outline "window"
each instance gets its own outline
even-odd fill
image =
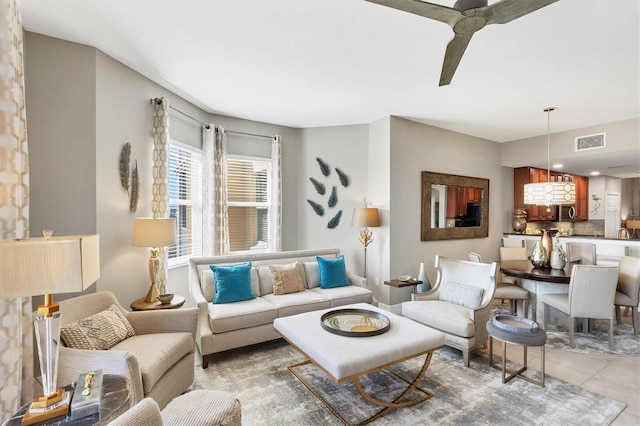
[[[253,250],[270,250],[269,237],[269,214],[271,195],[271,159],[228,155],[227,162],[227,185],[230,251],[235,252]]]
[[[169,216],[176,219],[176,244],[168,248],[169,266],[185,265],[190,257],[201,255],[202,218],[201,187],[202,178],[201,173],[202,156],[200,150],[172,140],[169,145]]]

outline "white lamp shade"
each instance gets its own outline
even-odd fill
[[[4,240],[0,241],[0,298],[9,298],[47,294],[74,292],[82,292],[100,278],[99,253],[99,235],[76,235],[55,237],[48,240],[41,238],[35,238]]]
[[[524,204],[545,205],[552,205],[575,204],[576,200],[576,188],[575,183],[569,182],[542,182],[538,183],[524,184]]]
[[[378,210],[377,208],[355,208],[353,212],[352,226],[363,227],[378,227],[380,226]]]
[[[162,247],[175,244],[175,219],[171,218],[135,218],[134,222],[133,241],[133,245],[139,247]]]

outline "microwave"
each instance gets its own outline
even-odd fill
[[[560,221],[569,221],[574,219],[575,215],[575,207],[572,205],[562,205],[558,206],[557,216],[557,220]]]

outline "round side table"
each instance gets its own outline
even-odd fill
[[[489,335],[489,366],[502,370],[502,384],[506,383],[515,377],[519,377],[534,384],[544,387],[545,375],[545,346],[547,339],[547,332],[541,328],[537,328],[536,332],[530,333],[513,332],[496,326],[491,319],[485,324]],[[539,381],[521,374],[527,370],[527,348],[531,346],[539,346],[541,350],[541,378]],[[523,346],[523,367],[513,371],[509,371],[506,367],[507,355],[507,343],[517,345]],[[493,338],[502,342],[502,362],[500,366],[494,364],[493,349]],[[509,376],[505,375],[509,372]]]
[[[141,298],[134,301],[130,304],[131,309],[135,311],[157,310],[164,309],[176,309],[181,307],[185,302],[185,298],[175,294],[171,302],[166,304],[162,304],[158,301],[149,303],[144,301],[144,297]]]

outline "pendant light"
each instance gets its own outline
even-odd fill
[[[530,183],[524,185],[524,204],[542,205],[546,205],[549,213],[551,205],[575,204],[576,194],[576,190],[575,183],[571,182],[552,182],[550,172],[550,113],[556,109],[553,107],[543,109],[547,114],[547,161],[548,165],[547,172],[547,182]]]

